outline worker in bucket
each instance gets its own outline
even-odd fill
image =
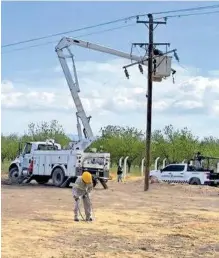
[[[84,208],[86,217],[86,221],[92,221],[92,213],[91,215],[92,209],[90,199],[90,193],[93,188],[92,176],[89,172],[85,171],[86,172],[83,172],[82,176],[79,176],[73,185],[72,190],[73,198],[75,199],[74,216],[74,221],[79,221],[78,214],[79,216],[79,211],[80,199],[84,200],[83,201]]]

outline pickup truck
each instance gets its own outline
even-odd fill
[[[180,164],[170,164],[165,167],[165,168],[158,170],[154,170],[150,171],[150,177],[154,177],[160,180],[173,183],[186,183],[194,185],[215,185],[215,186],[219,185],[219,173],[213,173],[212,171],[208,170],[204,170],[202,171],[198,170],[193,166],[186,164],[182,163]]]

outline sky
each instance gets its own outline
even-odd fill
[[[68,134],[76,134],[76,124],[75,107],[57,57],[55,47],[60,39],[64,36],[70,36],[130,53],[132,42],[148,42],[148,28],[142,24],[137,24],[135,19],[127,21],[73,33],[65,34],[50,38],[9,47],[2,48],[1,86],[1,113],[2,117],[1,130],[3,134],[17,133],[22,134],[31,122],[39,123],[45,121],[58,120]],[[160,25],[155,29],[154,42],[167,42],[171,44],[169,50],[176,48],[180,59],[180,64],[173,60],[173,68],[177,71],[174,85],[171,77],[159,83],[154,83],[153,90],[153,107],[152,130],[161,129],[170,124],[177,128],[187,127],[196,135],[201,137],[213,135],[218,138],[219,116],[219,77],[218,56],[219,34],[218,29],[219,13],[209,15],[169,18],[166,25]],[[145,66],[143,76],[136,66],[129,69],[130,79],[126,79],[122,67],[131,61],[75,46],[71,48],[75,58],[81,92],[80,96],[87,114],[92,116],[91,125],[95,134],[99,133],[100,128],[109,125],[132,126],[144,131],[146,127],[146,106],[147,70]],[[2,45],[8,44],[61,32],[64,32],[133,15],[216,4],[213,2],[195,2],[2,2]],[[132,52],[137,55],[141,54],[140,49],[136,48]]]

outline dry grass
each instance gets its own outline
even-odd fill
[[[29,186],[2,186],[2,257],[47,257],[69,257],[98,257],[130,257],[137,258],[158,257],[162,258],[192,257],[215,258],[219,256],[219,189],[206,187],[155,184],[151,185],[150,191],[146,193],[142,191],[143,187],[142,181],[128,181],[124,184],[110,183],[110,190],[95,189],[92,199],[95,215],[95,221],[91,223],[81,222],[77,223],[73,221],[71,189],[60,189],[35,185]]]

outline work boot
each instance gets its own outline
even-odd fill
[[[91,218],[87,218],[86,221],[93,221],[93,219]]]
[[[79,219],[77,218],[75,218],[74,221],[79,222]]]

